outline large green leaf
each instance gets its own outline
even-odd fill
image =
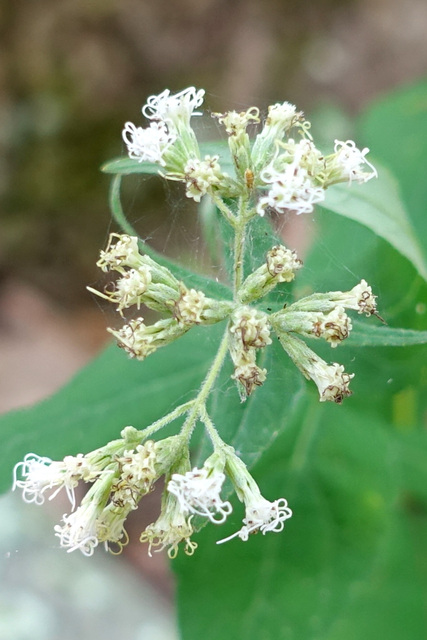
[[[359,185],[349,188],[343,185],[336,185],[328,190],[326,200],[323,208],[361,223],[389,242],[394,248],[411,261],[422,277],[427,280],[427,263],[415,231],[409,219],[399,195],[396,181],[390,173],[383,167],[378,167],[379,173],[378,179],[374,179],[363,185]]]
[[[373,104],[362,117],[360,123],[360,138],[375,152],[375,156],[390,169],[399,181],[400,191],[407,209],[411,216],[419,242],[423,246],[425,255],[427,255],[427,218],[426,214],[427,192],[426,168],[427,164],[427,81],[425,80],[412,86],[403,88]]]

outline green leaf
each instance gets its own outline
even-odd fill
[[[385,346],[402,347],[414,345],[427,344],[427,331],[419,331],[381,326],[375,326],[369,323],[368,319],[365,321],[352,321],[353,329],[348,339],[341,344],[343,345],[353,347]]]
[[[146,161],[140,162],[126,157],[122,158],[116,158],[107,162],[101,166],[101,171],[108,174],[120,175],[143,174],[157,174],[161,176],[165,174],[160,166],[156,164],[147,162]]]
[[[325,203],[322,207],[323,208],[356,221],[364,225],[391,244],[394,248],[411,261],[422,277],[427,280],[427,263],[416,234],[406,212],[400,197],[396,181],[387,169],[377,166],[379,174],[378,179],[373,179],[363,185],[357,185],[350,188],[343,185],[336,185],[328,190]]]
[[[128,175],[135,174],[151,174],[164,176],[166,172],[160,165],[144,161],[142,162],[126,157],[120,157],[109,161],[101,166],[101,171],[105,173],[112,174]],[[204,142],[199,145],[202,157],[206,155],[219,155],[222,170],[230,173],[234,173],[234,167],[231,158],[228,145],[226,141],[214,141]]]
[[[414,224],[419,242],[424,247],[424,255],[427,256],[427,218],[426,214],[427,192],[426,168],[427,164],[427,117],[426,113],[427,91],[427,82],[425,79],[412,86],[402,88],[374,103],[360,119],[360,136],[366,144],[370,146],[379,160],[389,167],[398,179],[403,200]]]

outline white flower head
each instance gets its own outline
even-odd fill
[[[244,349],[252,348],[262,348],[272,343],[270,336],[270,328],[267,314],[250,307],[240,307],[232,314],[229,331],[234,336],[243,344]]]
[[[277,500],[273,502],[268,501],[260,495],[254,494],[246,503],[245,517],[243,520],[243,525],[240,530],[228,537],[217,542],[218,545],[226,542],[235,537],[239,537],[243,541],[247,541],[250,534],[260,530],[264,536],[268,532],[281,532],[284,528],[286,520],[292,517],[292,512],[288,505],[287,500],[283,498]]]
[[[372,294],[372,289],[365,280],[360,280],[362,281],[347,293],[349,294],[343,294],[344,299],[343,304],[348,308],[356,310],[360,314],[364,314],[368,317],[377,313],[376,300],[376,296]]]
[[[287,248],[282,245],[278,245],[269,250],[266,255],[267,269],[270,275],[274,276],[278,282],[291,282],[295,277],[295,272],[302,267],[302,261],[297,256],[296,252]]]
[[[141,265],[141,258],[138,247],[138,237],[122,234],[112,233],[109,237],[107,248],[101,251],[99,260],[96,264],[102,271],[107,272],[111,270],[115,270],[121,273],[124,273],[125,268],[139,268]]]
[[[324,200],[325,196],[325,192],[322,187],[315,185],[306,168],[302,167],[299,163],[295,161],[284,165],[283,169],[277,170],[272,163],[265,170],[261,172],[261,178],[266,184],[271,185],[266,196],[261,197],[258,203],[257,212],[260,216],[264,216],[266,208],[270,208],[279,213],[284,213],[288,211],[293,211],[297,214],[308,213],[312,212],[315,204]]]
[[[157,521],[148,526],[141,535],[140,542],[147,542],[149,546],[148,553],[151,558],[153,547],[155,551],[161,551],[167,549],[168,556],[172,559],[178,554],[180,543],[184,542],[184,550],[187,555],[192,555],[197,547],[197,543],[191,540],[193,529],[191,523],[193,516],[186,518],[176,497],[171,494],[167,494],[161,513]]]
[[[150,96],[142,110],[143,115],[150,120],[159,121],[163,121],[167,125],[169,130],[175,132],[181,123],[188,128],[192,115],[202,115],[201,112],[195,111],[203,102],[205,92],[203,89],[197,90],[193,87],[190,87],[172,96],[168,88],[159,95]]]
[[[173,144],[176,139],[176,134],[169,132],[164,122],[152,122],[147,128],[137,127],[131,122],[127,122],[122,132],[122,136],[128,151],[129,157],[140,162],[146,161],[159,164],[165,167],[165,161],[163,157],[165,151]]]
[[[75,497],[74,490],[80,480],[86,480],[93,479],[96,475],[90,464],[82,453],[75,456],[66,456],[63,461],[53,461],[48,458],[29,453],[25,456],[24,460],[15,465],[13,473],[14,477],[13,490],[17,488],[22,489],[24,502],[33,503],[39,505],[43,504],[45,499],[45,493],[54,488],[57,490],[50,496],[49,500],[53,499],[61,489],[65,489],[73,509],[75,505]]]
[[[134,492],[139,493],[143,492],[147,493],[158,476],[156,468],[157,457],[155,443],[150,440],[137,446],[135,450],[126,450],[117,460],[121,470],[121,476],[117,488],[122,491],[127,487],[132,487]]]
[[[195,289],[188,289],[182,285],[179,299],[176,301],[174,309],[174,314],[178,321],[185,325],[201,324],[202,320],[202,314],[206,305],[206,297],[203,292]]]
[[[143,317],[139,317],[131,320],[119,330],[115,330],[111,328],[106,329],[116,338],[118,346],[122,348],[131,356],[139,360],[143,360],[159,348],[168,344],[185,333],[188,328],[184,325],[179,324],[174,318],[161,319],[152,325],[145,325]]]
[[[74,512],[68,515],[64,513],[63,520],[63,525],[54,526],[55,534],[60,540],[60,547],[67,548],[67,552],[72,552],[79,549],[85,556],[92,556],[99,542],[97,532],[97,520],[102,510],[95,500],[84,503]]]
[[[313,334],[317,337],[321,337],[331,344],[332,347],[335,347],[348,337],[352,327],[351,320],[345,312],[344,307],[337,305],[334,309],[327,314],[316,314],[318,315],[317,319],[313,322]]]
[[[318,388],[320,398],[320,402],[332,401],[340,405],[344,398],[350,396],[351,392],[348,387],[351,380],[355,374],[349,374],[344,371],[344,366],[337,363],[327,365],[320,357],[315,361],[310,363],[307,367],[308,377],[313,380]]]
[[[223,176],[218,162],[219,156],[207,156],[202,160],[195,158],[190,158],[184,168],[186,187],[186,196],[193,199],[198,203],[203,196],[211,192],[212,188],[219,185]]]
[[[297,112],[295,105],[285,101],[282,103],[277,103],[268,107],[268,116],[266,122],[266,127],[279,127],[281,130],[286,131],[291,128],[294,124],[300,120],[302,116],[302,112]]]
[[[167,490],[176,497],[184,514],[195,514],[208,518],[212,523],[220,524],[224,522],[232,510],[231,504],[227,501],[223,501],[220,494],[225,478],[224,473],[211,469],[203,468],[201,469],[196,468],[184,474],[173,474],[171,479],[168,484]]]
[[[247,396],[251,395],[255,386],[262,386],[266,379],[267,371],[265,368],[261,369],[255,362],[255,356],[252,360],[250,357],[246,363],[243,359],[241,363],[236,365],[231,378],[239,382],[244,388]],[[245,399],[243,395],[242,400]]]
[[[374,166],[365,158],[370,149],[366,148],[361,150],[357,148],[355,142],[350,140],[344,141],[335,140],[334,150],[335,154],[334,162],[340,169],[343,177],[351,183],[353,180],[360,183],[364,183],[378,175]],[[367,172],[366,168],[370,169]]]
[[[256,107],[252,107],[244,112],[230,111],[222,114],[220,113],[216,113],[212,114],[213,117],[218,118],[218,121],[225,126],[226,131],[229,136],[238,137],[245,133],[247,126],[251,123],[259,123],[259,109]]]

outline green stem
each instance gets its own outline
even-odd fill
[[[242,198],[239,204],[239,214],[235,228],[234,249],[234,299],[237,300],[237,293],[241,286],[242,285],[244,272],[243,270],[244,264],[244,252],[246,229],[246,225],[247,221],[245,217],[246,213],[246,200]]]
[[[192,407],[196,400],[192,400],[188,402],[181,405],[165,416],[150,425],[150,426],[143,430],[139,431],[139,435],[143,441],[144,440],[157,431],[185,413]]]
[[[224,202],[221,197],[214,193],[211,196],[212,200],[216,206],[234,229],[236,226],[237,218],[227,206]]]
[[[121,181],[122,177],[121,174],[116,174],[111,181],[109,197],[110,206],[113,217],[123,232],[131,236],[139,237],[136,231],[126,218],[121,205],[120,195]]]
[[[228,327],[224,333],[224,334],[216,355],[211,367],[208,372],[197,396],[193,402],[192,408],[182,427],[181,434],[189,439],[195,426],[197,419],[199,416],[201,409],[205,404],[210,392],[221,369],[228,350]]]
[[[201,420],[204,424],[211,440],[215,450],[223,451],[231,447],[225,443],[219,435],[217,430],[214,425],[206,409],[204,404],[200,409],[199,415]]]

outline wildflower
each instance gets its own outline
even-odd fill
[[[351,320],[345,312],[343,306],[338,305],[333,309],[326,313],[321,312],[303,311],[294,310],[294,304],[288,308],[280,311],[272,315],[272,323],[279,331],[294,332],[304,336],[322,338],[335,347],[348,337],[352,327]]]
[[[292,210],[297,214],[308,213],[312,212],[315,204],[324,200],[325,193],[323,188],[315,185],[306,168],[299,165],[298,160],[285,165],[282,170],[278,171],[272,165],[268,167],[261,172],[261,178],[265,184],[271,185],[266,196],[261,197],[257,206],[257,212],[260,216],[264,216],[267,206],[279,213],[284,213],[288,210]]]
[[[259,122],[259,111],[257,107],[253,107],[244,112],[239,113],[235,111],[231,111],[223,114],[217,113],[212,115],[218,118],[219,122],[224,125],[228,136],[228,143],[237,176],[239,177],[247,189],[251,192],[254,182],[254,177],[251,155],[251,143],[246,129],[251,122],[255,123]]]
[[[348,374],[344,371],[344,367],[337,363],[328,364],[313,351],[302,341],[286,332],[283,332],[275,325],[281,345],[306,378],[313,380],[318,388],[320,398],[320,402],[332,401],[340,405],[344,398],[351,395],[348,385],[355,374]]]
[[[192,555],[197,547],[197,543],[191,540],[193,529],[191,523],[193,516],[187,518],[182,511],[181,506],[177,498],[173,495],[166,492],[164,497],[160,516],[157,521],[148,526],[139,538],[142,543],[147,542],[149,546],[148,553],[151,558],[153,548],[157,551],[167,550],[168,556],[172,559],[178,554],[180,542],[184,542],[184,550],[187,555]]]
[[[239,498],[245,505],[245,515],[242,528],[237,532],[222,540],[218,541],[218,545],[235,537],[240,537],[241,540],[247,541],[250,534],[257,531],[261,531],[264,535],[268,532],[279,532],[283,530],[285,521],[292,516],[292,511],[288,506],[287,499],[281,498],[273,502],[268,501],[263,497],[257,484],[249,472],[244,464],[236,455],[231,453],[227,459],[227,471],[234,485]]]
[[[372,289],[365,280],[361,280],[361,282],[350,290],[345,292],[339,291],[335,291],[324,293],[316,293],[301,299],[292,305],[293,310],[306,311],[320,311],[325,313],[330,311],[339,305],[345,308],[354,310],[361,314],[365,313],[368,318],[371,315],[378,315],[376,304],[376,300],[377,296],[373,295]]]
[[[265,295],[275,287],[278,283],[285,282],[290,282],[295,278],[295,274],[302,266],[302,262],[297,256],[296,252],[288,249],[282,245],[278,245],[267,251],[265,263],[248,276],[239,290],[238,295],[239,301],[245,304]]]
[[[207,155],[202,161],[196,158],[190,158],[184,168],[186,187],[186,196],[193,199],[197,202],[200,202],[202,196],[212,192],[212,189],[219,186],[223,177],[218,160],[220,156],[211,156]]]
[[[190,119],[192,115],[203,115],[199,112],[195,111],[203,102],[205,92],[203,89],[197,90],[193,87],[190,87],[172,96],[168,88],[159,95],[150,96],[142,110],[143,115],[150,120],[158,121],[166,123],[168,129],[174,132],[179,129],[181,124],[185,127],[189,127]]]
[[[65,513],[62,519],[63,524],[54,526],[55,534],[60,540],[60,546],[64,548],[69,552],[79,549],[84,555],[89,556],[93,555],[95,549],[98,545],[99,541],[98,536],[98,520],[107,503],[109,497],[114,475],[113,469],[107,469],[100,478],[92,486],[84,498],[80,506],[72,513],[68,515]]]
[[[111,233],[109,237],[107,248],[100,251],[100,257],[96,264],[102,271],[107,272],[111,270],[115,270],[121,273],[125,273],[125,268],[133,268],[138,269],[141,265],[141,257],[139,253],[137,237],[124,234]]]
[[[345,142],[335,140],[334,150],[335,152],[335,157],[332,161],[332,165],[335,165],[336,169],[341,172],[341,178],[349,180],[350,185],[353,180],[359,183],[364,183],[374,177],[378,176],[376,168],[365,158],[370,149],[366,148],[360,150],[357,148],[354,141],[349,140]],[[363,169],[364,165],[371,170],[369,172]]]
[[[302,261],[297,256],[296,252],[288,249],[282,245],[278,245],[268,251],[266,257],[267,269],[270,274],[276,278],[276,282],[291,282],[295,277],[295,271],[299,270],[302,266]]]
[[[153,324],[148,326],[144,324],[144,319],[141,317],[131,320],[119,330],[108,328],[107,330],[116,338],[118,346],[122,348],[131,356],[139,360],[143,360],[149,355],[153,353],[159,348],[168,344],[185,333],[189,327],[178,323],[174,318],[169,318],[160,320]]]
[[[256,348],[262,348],[272,343],[271,342],[268,318],[267,314],[249,307],[239,307],[231,316],[229,332],[242,344],[243,349]]]
[[[212,114],[213,117],[217,118],[219,122],[225,126],[226,132],[229,136],[236,137],[242,136],[246,131],[247,127],[251,122],[255,123],[259,122],[259,109],[256,107],[252,107],[244,112],[229,111],[223,114],[217,113]]]
[[[74,490],[80,480],[90,481],[97,477],[98,471],[91,465],[86,457],[82,453],[75,456],[67,456],[61,461],[53,461],[49,458],[30,453],[25,456],[23,461],[15,465],[13,473],[14,477],[13,490],[19,488],[23,490],[23,498],[25,502],[32,503],[39,505],[43,504],[45,499],[45,492],[56,487],[56,491],[48,498],[53,499],[63,487],[64,487],[73,509],[75,505],[75,494]]]
[[[250,534],[260,530],[264,535],[268,532],[281,532],[285,525],[285,521],[292,517],[292,512],[288,505],[286,499],[282,498],[270,503],[260,495],[258,498],[254,498],[247,503],[246,508],[246,514],[243,520],[243,525],[241,529],[230,536],[217,542],[217,544],[221,544],[230,540],[235,537],[239,537],[243,541],[247,541]]]
[[[176,134],[169,132],[164,122],[151,122],[148,128],[137,127],[131,122],[127,122],[123,130],[122,135],[124,141],[127,147],[128,153],[130,158],[141,162],[145,161],[159,164],[165,167],[164,152],[176,141]]]
[[[207,301],[205,294],[201,291],[193,289],[187,289],[185,286],[181,285],[181,293],[179,299],[176,301],[174,309],[174,314],[178,321],[185,325],[201,324],[202,320],[202,314],[205,308]]]
[[[255,363],[255,354],[252,358],[248,358],[246,363],[243,358],[235,365],[234,372],[231,377],[233,379],[239,382],[244,387],[246,396],[250,396],[256,386],[262,386],[266,379],[267,369],[262,369]],[[246,398],[242,397],[242,401]]]
[[[173,474],[167,486],[167,490],[176,497],[181,509],[184,514],[194,514],[206,517],[212,522],[219,524],[223,523],[232,510],[231,504],[227,501],[223,501],[220,494],[225,478],[225,474],[212,468],[204,467],[201,469],[196,468],[183,474]]]

